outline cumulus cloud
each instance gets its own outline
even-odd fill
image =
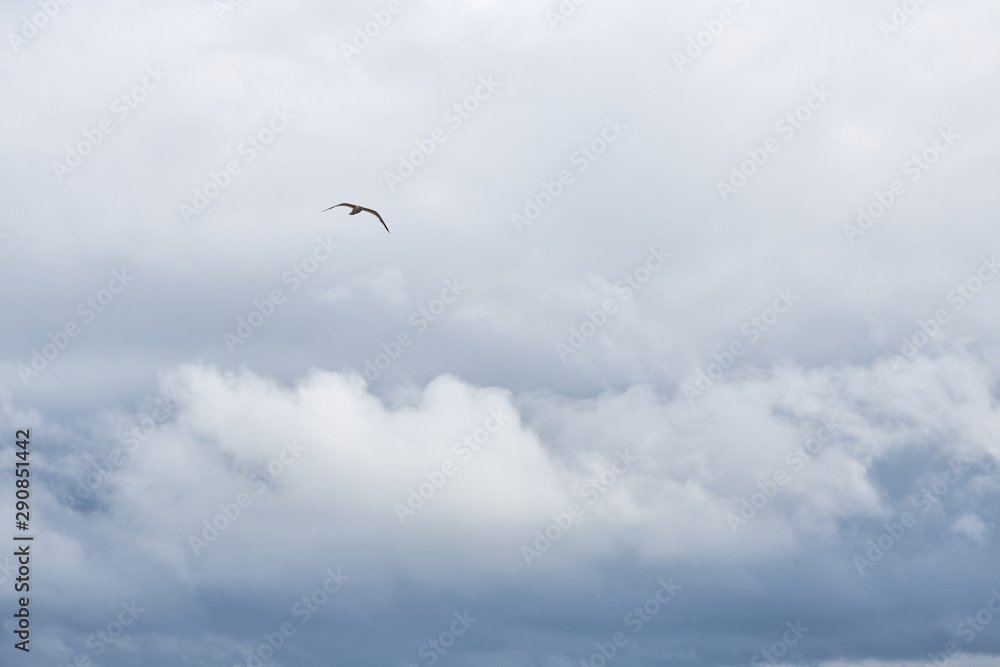
[[[328,639],[310,638],[319,654],[344,638],[334,618],[396,612],[468,597],[501,615],[477,628],[479,642],[559,621],[560,608],[546,604],[527,619],[503,610],[513,589],[528,599],[552,599],[585,576],[594,624],[626,605],[620,588],[601,606],[595,591],[617,587],[640,591],[667,574],[684,586],[668,621],[643,643],[719,657],[715,644],[750,648],[735,627],[712,627],[695,612],[720,596],[769,590],[771,619],[799,614],[811,595],[834,579],[842,590],[833,607],[845,613],[852,596],[865,595],[870,584],[897,590],[892,571],[921,569],[958,554],[967,559],[993,542],[978,514],[990,511],[996,492],[995,411],[987,398],[995,372],[957,356],[922,360],[897,371],[885,362],[866,368],[777,368],[765,375],[723,381],[693,409],[682,395],[664,395],[645,385],[584,400],[476,386],[446,375],[387,404],[368,392],[361,377],[316,370],[289,386],[251,372],[185,364],[163,375],[158,400],[172,406],[162,423],[151,422],[128,447],[112,436],[123,421],[109,414],[92,438],[45,460],[67,476],[61,490],[45,497],[41,537],[58,548],[53,581],[60,589],[95,595],[108,607],[133,596],[155,610],[129,634],[141,651],[161,650],[158,637],[187,613],[210,614],[204,595],[271,605],[276,616],[293,608],[288,590],[309,592],[339,567],[350,577],[321,624]],[[252,631],[228,632],[225,620],[211,620],[196,646],[176,650],[192,657],[224,637],[251,646]],[[56,636],[82,636],[93,623],[74,614],[74,598],[48,598],[67,620]],[[943,623],[962,607],[933,605],[893,612],[927,624]],[[78,482],[104,469],[105,477],[85,500],[79,497]],[[906,482],[912,459],[923,461],[929,476]],[[902,535],[891,533],[904,511],[916,517]],[[670,626],[685,627],[708,643],[663,632]],[[46,649],[55,660],[68,660],[71,643]],[[865,651],[865,633],[847,631],[853,646]],[[113,450],[129,450],[126,464],[111,466]],[[817,618],[814,637],[838,635]],[[957,531],[979,548],[940,538]],[[801,656],[822,659],[821,641]],[[800,580],[804,589],[780,593],[790,580]],[[540,637],[533,654],[553,657]],[[988,573],[968,579],[988,591]],[[956,460],[959,478],[940,481]],[[776,572],[772,563],[788,559],[796,565]],[[976,591],[953,602],[976,603]],[[875,558],[868,540],[882,547]]]

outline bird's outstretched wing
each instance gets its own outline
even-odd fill
[[[353,204],[346,203],[342,203],[334,206],[329,207],[329,208],[322,211],[320,212],[324,212],[340,206],[348,206],[353,208]]]
[[[366,211],[371,213],[375,215],[380,221],[386,229],[386,231],[390,233],[386,224],[378,212],[372,209],[368,208],[362,207],[361,211]]]

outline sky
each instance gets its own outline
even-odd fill
[[[994,2],[721,0],[676,3],[539,0],[214,1],[6,0],[0,6],[0,125],[4,134],[0,173],[0,514],[11,528],[0,557],[1,665],[54,666],[650,667],[654,666],[993,667],[1000,664],[1000,468],[1000,232],[996,226],[999,141],[1000,8]],[[30,469],[30,526],[15,527],[18,460]],[[31,535],[29,591],[17,593],[19,535]],[[30,642],[17,649],[20,608],[29,609]],[[371,214],[330,207],[345,201],[377,209],[390,233]]]

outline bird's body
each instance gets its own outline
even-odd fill
[[[391,233],[386,224],[379,213],[373,209],[364,207],[363,206],[347,203],[342,203],[331,207],[320,212],[324,212],[338,207],[345,206],[351,207],[350,215],[356,215],[361,212],[368,212],[374,214],[380,221],[386,229],[387,232]]]

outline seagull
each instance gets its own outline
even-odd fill
[[[390,233],[386,224],[378,212],[373,209],[364,207],[358,205],[347,203],[343,203],[330,207],[321,212],[327,211],[337,207],[344,206],[353,207],[349,215],[355,215],[363,211],[374,214],[380,221],[386,229],[386,231]]]

